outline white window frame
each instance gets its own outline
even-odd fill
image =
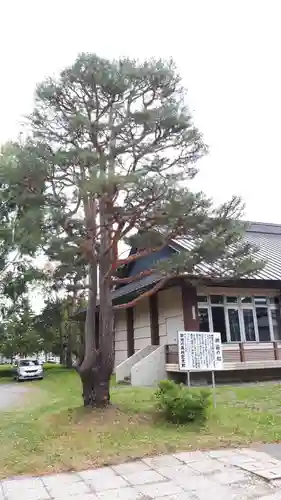
[[[280,305],[270,303],[270,297],[265,294],[266,299],[266,303],[258,305],[254,303],[254,298],[264,296],[260,294],[247,295],[241,291],[241,295],[233,295],[233,297],[237,297],[238,301],[232,304],[226,301],[226,298],[231,296],[231,293],[225,294],[219,293],[218,295],[223,297],[223,303],[211,303],[211,295],[217,295],[215,293],[202,295],[204,294],[202,292],[198,297],[198,309],[207,309],[208,313],[209,327],[211,332],[213,332],[213,324],[211,308],[212,306],[224,308],[224,313],[225,319],[227,343],[235,343],[235,340],[231,340],[229,320],[228,309],[238,309],[238,315],[239,321],[241,342],[259,342],[259,335],[256,309],[261,308],[266,308],[268,316],[270,338],[269,342],[275,341],[274,334],[273,324],[271,312],[272,310],[280,312]],[[253,312],[254,327],[255,335],[255,341],[250,341],[246,340],[243,313],[244,309],[251,309]],[[241,297],[251,297],[251,303],[241,303]],[[208,297],[206,302],[200,302],[200,296]]]

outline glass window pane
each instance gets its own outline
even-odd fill
[[[256,340],[255,333],[254,321],[253,314],[253,310],[251,309],[243,309],[243,314],[245,333],[245,337],[246,341],[254,341]]]
[[[207,296],[199,295],[197,297],[197,302],[202,303],[206,303],[208,302],[208,298]]]
[[[256,296],[255,295],[254,300],[255,305],[266,305],[267,303],[267,297]]]
[[[240,342],[241,340],[239,317],[238,309],[228,309],[228,315],[229,321],[230,333],[231,341],[236,341]]]
[[[268,315],[268,311],[266,307],[258,307],[256,310],[257,319],[259,336],[259,339],[262,343],[262,341],[267,342],[271,340],[270,337],[269,320]]]
[[[252,297],[248,296],[244,297],[241,297],[241,303],[243,304],[247,304],[252,303]]]
[[[210,297],[211,299],[211,303],[218,304],[223,304],[224,302],[224,297],[220,295],[211,295]]]
[[[272,321],[273,327],[274,339],[277,340],[281,340],[281,326],[280,311],[278,310],[271,310]]]
[[[279,305],[279,297],[269,297],[269,303],[275,305]]]
[[[198,309],[199,321],[199,330],[202,332],[208,332],[210,331],[208,313],[208,309],[206,308],[200,308]]]
[[[227,342],[226,333],[225,317],[225,313],[224,308],[217,306],[212,306],[211,309],[212,313],[213,325],[213,331],[221,333],[221,341],[223,342]]]
[[[236,296],[227,296],[226,298],[226,302],[229,303],[237,303],[238,301],[238,297]]]

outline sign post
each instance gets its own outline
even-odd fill
[[[188,385],[190,386],[190,372],[207,371],[212,371],[212,382],[214,407],[216,407],[215,382],[215,370],[223,370],[223,361],[222,354],[221,337],[220,333],[214,332],[205,332],[179,331],[178,334],[179,360],[179,367],[180,371],[187,372]]]
[[[187,384],[189,388],[191,385],[190,371],[188,369],[187,376]]]
[[[213,398],[214,408],[216,408],[216,399],[215,384],[215,373],[216,372],[212,371],[212,382],[213,394]]]

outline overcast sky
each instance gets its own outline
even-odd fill
[[[170,2],[155,0],[136,2],[126,0],[109,0],[102,2],[91,0],[68,1],[64,0],[51,0],[42,3],[34,0],[1,0],[0,56],[1,64],[0,93],[0,142],[16,136],[19,131],[21,116],[32,109],[34,86],[46,76],[54,74],[73,61],[80,51],[91,51],[107,57],[129,56],[141,58],[152,56],[174,57],[185,84],[189,91],[188,104],[194,112],[195,122],[201,130],[210,149],[209,155],[201,163],[201,170],[193,186],[202,189],[219,201],[234,194],[242,195],[247,205],[246,219],[281,223],[279,202],[281,173],[280,169],[281,151],[280,146],[281,92],[280,52],[281,42],[281,3],[277,0],[177,0]]]

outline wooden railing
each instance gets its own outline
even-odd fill
[[[223,344],[223,358],[224,364],[236,366],[241,363],[245,363],[245,368],[254,361],[255,365],[260,362],[261,365],[269,363],[273,366],[276,364],[281,366],[281,341],[275,341],[273,342],[238,342]],[[166,363],[169,364],[178,365],[178,345],[166,345]]]

